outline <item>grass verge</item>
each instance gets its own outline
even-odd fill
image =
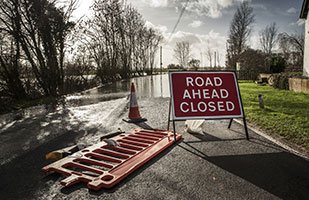
[[[240,81],[239,85],[242,97],[246,117],[248,121],[259,126],[272,133],[278,134],[290,141],[304,147],[309,151],[309,95],[302,93],[296,93],[292,91],[275,89],[270,86],[260,86],[252,82]],[[263,94],[264,104],[265,108],[263,109],[259,108],[258,95]]]
[[[38,105],[47,104],[56,104],[57,102],[57,98],[53,97],[44,97],[42,98],[30,100],[11,101],[6,101],[0,102],[0,114],[3,114],[14,111],[19,110],[30,107]]]

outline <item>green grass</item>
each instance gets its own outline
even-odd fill
[[[274,89],[272,86],[261,86],[251,82],[241,81],[240,80],[239,85],[243,102],[246,117],[249,122],[260,126],[264,129],[272,133],[278,134],[290,141],[304,147],[309,151],[309,94],[297,93],[291,91]],[[258,97],[259,93],[263,95],[265,109],[260,109],[258,101]]]

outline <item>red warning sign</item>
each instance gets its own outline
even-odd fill
[[[213,119],[236,118],[243,118],[244,116],[236,76],[234,72],[169,72],[170,86],[172,101],[173,120],[196,119]]]

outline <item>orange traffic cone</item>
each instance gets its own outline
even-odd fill
[[[143,118],[141,118],[138,107],[137,100],[136,96],[134,83],[132,83],[131,86],[130,103],[129,118],[129,120],[123,120],[129,123],[137,123],[145,121],[147,121],[147,119]]]

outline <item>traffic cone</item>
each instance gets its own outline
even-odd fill
[[[147,119],[141,117],[139,111],[138,107],[137,100],[136,96],[134,83],[132,83],[131,86],[130,103],[129,118],[129,120],[123,120],[129,123],[137,123],[147,121]]]

